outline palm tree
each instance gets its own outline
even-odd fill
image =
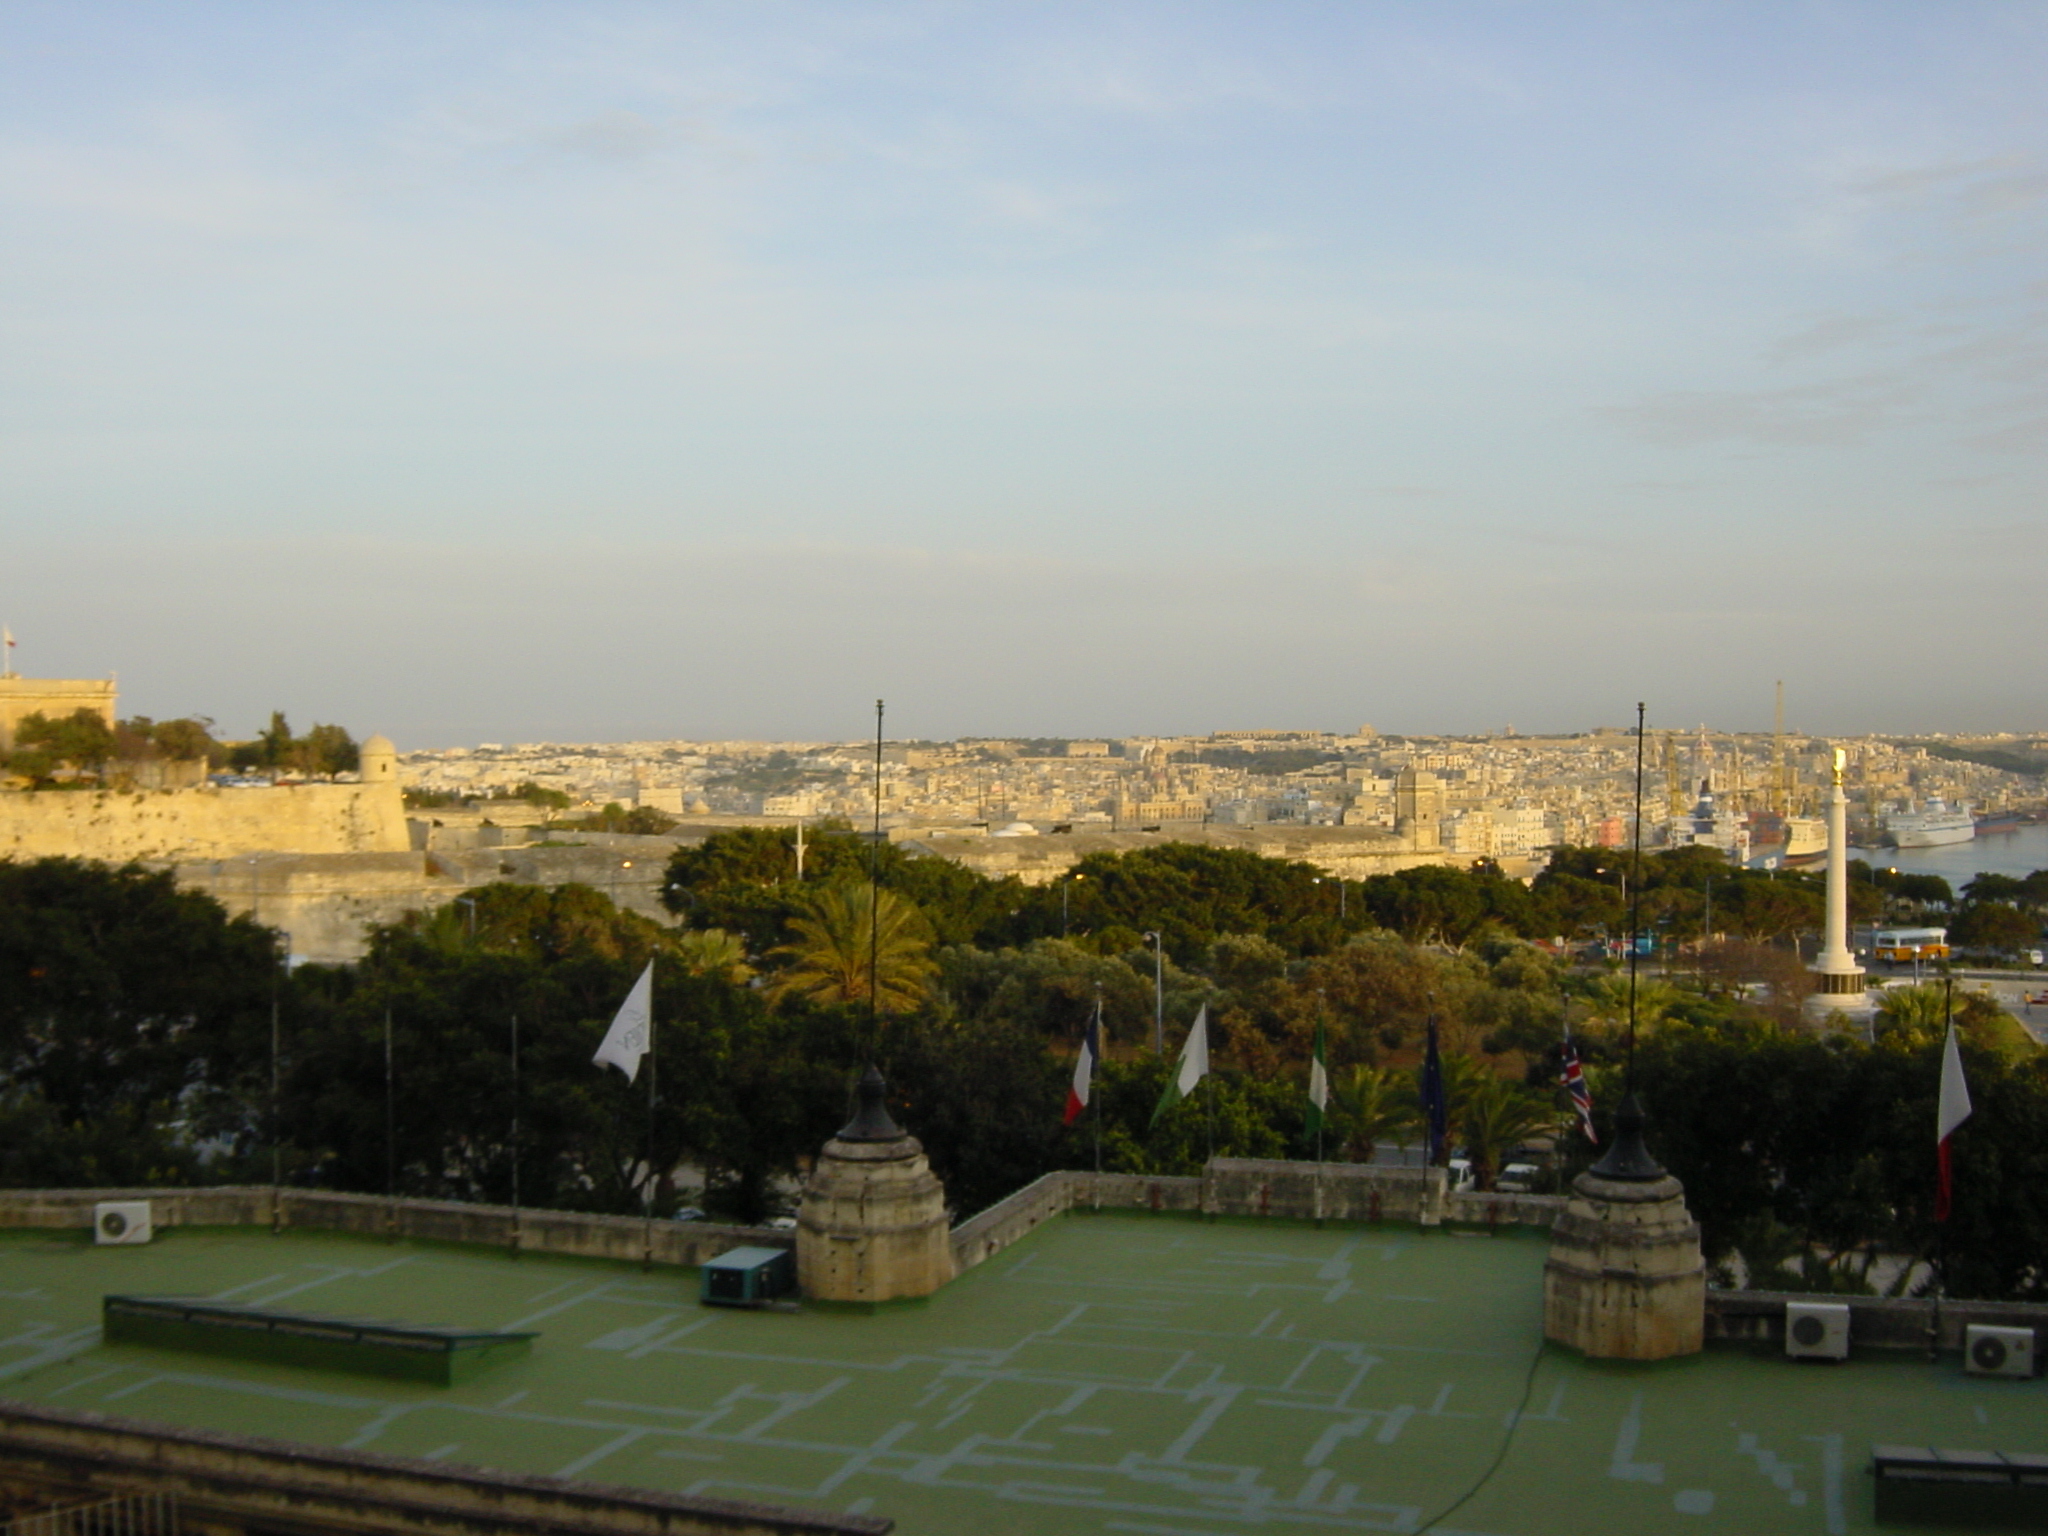
[[[1491,1073],[1473,1086],[1466,1099],[1460,1124],[1478,1190],[1492,1190],[1503,1153],[1535,1134],[1554,1129],[1558,1116],[1555,1108],[1521,1086]]]
[[[1338,1109],[1337,1124],[1343,1132],[1345,1155],[1355,1162],[1370,1164],[1380,1143],[1389,1142],[1405,1146],[1416,1128],[1417,1116],[1401,1075],[1393,1069],[1359,1064],[1340,1076],[1334,1095]]]
[[[1911,1034],[1938,1035],[1944,1030],[1948,1015],[1949,1001],[1946,989],[1940,984],[1923,983],[1909,987],[1888,988],[1881,992],[1877,1006],[1878,1025],[1881,1030],[1896,1030]]]
[[[739,937],[723,929],[685,930],[675,935],[672,946],[677,959],[687,973],[694,975],[716,977],[736,984],[743,983],[755,974],[748,962],[744,945]]]
[[[798,938],[771,951],[792,961],[769,985],[772,998],[798,996],[825,1003],[849,1004],[868,1001],[873,977],[873,995],[879,1013],[898,1013],[919,1004],[937,967],[928,955],[929,939],[924,917],[916,906],[892,893],[849,880],[825,885],[810,898],[810,912],[791,921]]]

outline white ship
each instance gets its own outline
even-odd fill
[[[1783,854],[1786,859],[1803,858],[1825,853],[1828,846],[1828,826],[1824,818],[1789,816],[1783,822],[1786,841]]]
[[[1893,843],[1900,848],[1927,847],[1968,841],[1976,836],[1976,824],[1970,805],[1964,803],[1952,807],[1939,797],[1930,797],[1919,809],[1891,813],[1885,819],[1885,832]]]

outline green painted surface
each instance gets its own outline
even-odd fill
[[[110,1296],[103,1298],[103,1339],[109,1343],[218,1355],[311,1369],[396,1378],[446,1386],[472,1379],[487,1367],[529,1354],[531,1335],[413,1328],[283,1309],[254,1308],[227,1303],[193,1306],[195,1298]]]
[[[1652,1532],[1870,1532],[1869,1445],[1887,1442],[2048,1452],[2048,1384],[1967,1379],[1955,1363],[1861,1360],[1827,1367],[1724,1351],[1657,1367],[1602,1367],[1538,1348],[1540,1240],[1139,1216],[1071,1216],[1052,1222],[922,1306],[861,1314],[722,1310],[697,1305],[698,1274],[299,1233],[171,1231],[150,1247],[106,1248],[47,1234],[0,1236],[0,1393],[72,1408],[513,1470],[892,1515],[906,1534],[1330,1532],[1409,1531],[1450,1504],[1492,1463],[1534,1362],[1527,1407],[1497,1475],[1437,1531],[1527,1536]],[[104,1292],[176,1293],[447,1326],[540,1330],[530,1356],[450,1389],[100,1343],[99,1300]]]

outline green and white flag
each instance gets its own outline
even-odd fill
[[[1305,1120],[1305,1131],[1310,1136],[1319,1135],[1324,1128],[1329,1092],[1324,1029],[1323,1022],[1319,1019],[1316,1027],[1308,1090],[1309,1107]]]
[[[1155,1125],[1167,1110],[1187,1097],[1209,1070],[1206,1007],[1204,1003],[1195,1018],[1183,1050],[1175,1077],[1169,1082],[1155,1110],[1151,1123]]]

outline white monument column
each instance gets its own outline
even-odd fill
[[[1828,808],[1829,845],[1827,869],[1824,944],[1814,968],[1818,988],[1808,1003],[1809,1018],[1822,1025],[1861,1025],[1869,1014],[1865,973],[1856,962],[1849,946],[1846,796],[1843,783],[1845,755],[1838,747],[1833,754],[1832,787]]]

